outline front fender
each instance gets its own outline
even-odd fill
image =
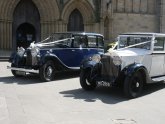
[[[10,57],[8,61],[13,64],[17,67],[22,66],[24,65],[25,61],[24,57],[19,55],[17,52],[13,52]]]
[[[69,68],[54,54],[48,53],[46,54],[41,58],[39,62],[39,66],[43,66],[48,60],[52,60],[56,66],[56,69],[60,71],[61,70],[65,70]]]
[[[140,71],[142,75],[145,82],[151,81],[150,76],[149,78],[149,74],[145,66],[141,64],[137,63],[133,63],[135,64],[132,64],[124,68],[122,72],[124,73],[125,77],[130,77],[134,75],[134,73],[137,73],[135,72]]]
[[[49,60],[58,60],[58,57],[56,55],[49,53],[45,54],[45,55],[41,57],[39,64],[39,65],[43,65],[44,64]]]

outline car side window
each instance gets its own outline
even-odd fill
[[[86,48],[88,46],[87,41],[87,40],[86,36],[76,35],[78,36],[74,36],[74,47],[77,48],[81,48],[79,47],[83,48]]]
[[[97,47],[97,37],[95,36],[88,36],[88,47],[94,48]]]
[[[164,47],[165,43],[165,37],[157,37],[155,38],[154,47],[154,51],[164,51],[165,45]]]

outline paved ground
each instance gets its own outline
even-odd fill
[[[17,79],[13,77],[9,70],[6,69],[6,66],[10,64],[6,62],[0,62],[0,124],[165,124],[165,93],[164,84],[159,84],[147,86],[145,90],[142,97],[136,99],[130,100],[124,98],[123,93],[119,89],[111,88],[98,88],[94,91],[90,92],[86,92],[82,90],[79,84],[79,80],[77,72],[75,73],[64,73],[58,74],[56,80],[52,82],[41,82],[37,76],[29,76],[22,78]]]

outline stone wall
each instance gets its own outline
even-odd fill
[[[162,0],[113,0],[113,17],[112,15],[113,22],[112,20],[113,29],[110,31],[114,32],[112,34],[112,40],[114,40],[114,39],[118,34],[128,32],[160,32],[160,12],[161,6],[160,8],[160,1]],[[164,6],[162,3],[161,5]]]
[[[165,33],[165,0],[161,0],[160,6],[161,4],[160,15],[160,32],[161,32]]]
[[[157,16],[156,15],[152,15],[136,14],[132,14],[120,13],[116,13],[114,16],[113,23],[114,29],[113,36],[114,36],[113,38],[117,36],[118,34],[128,32],[159,32],[159,20]]]
[[[67,31],[67,26],[69,17],[71,13],[74,9],[78,9],[82,15],[84,22],[84,30],[88,32],[97,32],[102,34],[106,36],[106,40],[109,42],[113,40],[118,34],[126,32],[135,32],[133,31],[140,32],[144,31],[147,32],[161,32],[165,33],[165,0],[100,0],[101,4],[102,5],[94,4],[94,0],[31,0],[36,6],[38,10],[40,15],[41,33],[41,39],[43,39],[52,33],[56,32],[60,32]],[[14,41],[13,38],[13,14],[16,7],[21,0],[0,0],[0,49],[7,50],[12,50]],[[98,7],[102,7],[99,10]],[[99,13],[99,16],[96,14]]]
[[[140,13],[151,14],[155,14],[157,7],[157,2],[158,4],[159,0],[113,0],[114,6],[114,12],[118,12],[121,13],[121,12],[126,13]]]

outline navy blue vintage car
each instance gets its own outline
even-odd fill
[[[75,33],[68,32],[66,33],[57,33],[53,34],[44,40],[38,43],[31,43],[29,47],[26,49],[22,48],[24,47],[19,47],[17,51],[12,54],[9,60],[10,63],[11,61],[11,67],[8,67],[8,69],[11,69],[12,74],[16,77],[18,77],[26,74],[27,73],[35,73],[39,74],[41,79],[44,81],[50,81],[54,80],[55,76],[55,72],[69,70],[76,70],[80,69],[80,65],[82,61],[83,60],[87,57],[91,56],[95,54],[103,54],[104,50],[103,48],[104,44],[104,39],[102,35],[101,34],[93,33],[83,33],[85,32],[77,33],[79,32]]]

